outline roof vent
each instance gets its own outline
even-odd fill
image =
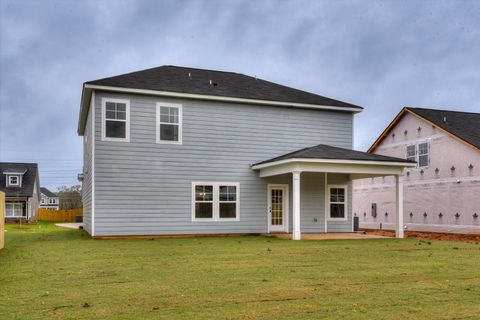
[[[213,80],[209,80],[210,87],[211,86],[218,86],[218,84],[219,83],[213,82]]]
[[[445,115],[443,118],[443,122],[446,123],[447,122],[447,118]]]
[[[190,72],[189,71],[188,76],[189,80],[192,80],[192,77]]]

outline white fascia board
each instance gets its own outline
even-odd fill
[[[323,164],[327,163],[334,164],[341,164],[364,165],[386,166],[409,167],[416,167],[415,163],[398,162],[378,161],[351,160],[335,159],[305,159],[291,158],[293,159],[288,159],[272,162],[261,164],[251,166],[253,170],[256,170],[270,167],[284,164],[293,163],[319,163]]]
[[[269,105],[289,107],[293,107],[325,110],[344,111],[357,113],[362,111],[362,108],[348,107],[340,107],[324,105],[308,104],[302,103],[288,102],[265,100],[251,99],[219,96],[196,94],[192,94],[175,92],[127,88],[85,84],[83,88],[88,89],[111,91],[140,94],[171,97],[194,99],[232,102],[254,104]]]

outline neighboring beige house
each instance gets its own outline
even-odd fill
[[[404,176],[404,224],[408,230],[468,233],[480,233],[480,113],[473,113],[405,107],[395,118],[370,148],[369,153],[409,159],[417,161],[417,167],[406,169]],[[359,218],[361,228],[393,229],[395,225],[395,186],[392,176],[359,180],[354,181],[353,211]]]

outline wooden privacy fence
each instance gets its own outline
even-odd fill
[[[38,211],[38,218],[40,221],[63,222],[75,222],[75,216],[79,215],[83,215],[83,209],[81,208],[77,209],[63,210],[52,210],[43,208],[39,208]]]
[[[4,248],[5,242],[5,223],[4,225],[5,219],[5,194],[4,192],[0,192],[0,249]]]

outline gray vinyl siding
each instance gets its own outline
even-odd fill
[[[92,160],[92,149],[93,145],[92,132],[92,110],[90,110],[87,119],[84,137],[83,146],[84,150],[83,169],[84,179],[82,183],[82,190],[83,212],[83,226],[86,231],[90,234],[92,234],[92,170],[91,166]]]
[[[258,178],[258,173],[250,169],[251,164],[316,144],[326,144],[348,148],[352,148],[352,113],[327,111],[176,99],[97,92],[95,96],[95,236],[120,235],[246,233],[262,233],[267,231],[266,209],[267,205],[267,179]],[[240,182],[240,221],[222,222],[192,222],[192,181]],[[130,100],[130,142],[101,141],[101,97],[125,98]],[[183,108],[183,145],[156,144],[156,105],[158,101],[181,103]],[[302,225],[305,224],[305,231],[323,231],[323,220],[315,224],[308,224],[315,216],[323,214],[322,195],[312,193],[313,199],[302,197]],[[304,183],[310,188],[323,188],[322,180],[310,179],[310,174],[301,174],[306,177]],[[313,210],[317,204],[321,205],[318,210]]]

